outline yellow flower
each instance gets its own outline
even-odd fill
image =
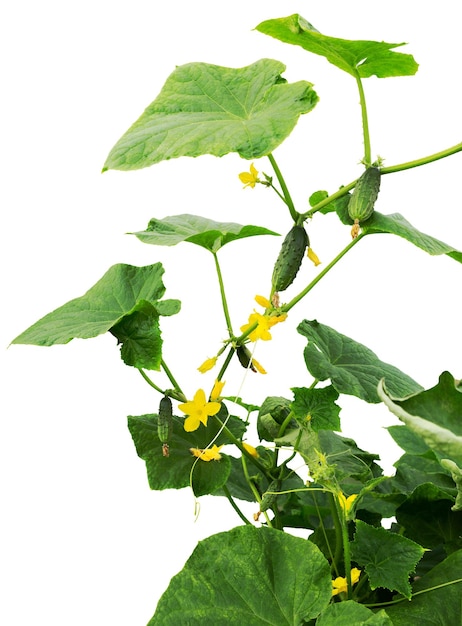
[[[358,497],[357,494],[353,494],[347,497],[341,492],[337,492],[337,497],[339,504],[346,516],[348,516],[349,513],[352,507],[353,503],[356,499]]]
[[[250,341],[257,341],[259,338],[265,341],[273,339],[269,330],[269,329],[276,324],[284,321],[287,317],[287,312],[280,315],[267,316],[269,315],[261,315],[260,313],[254,312],[249,316],[247,324],[242,326],[240,330],[244,333],[257,322],[257,326],[248,336]]]
[[[213,460],[217,461],[221,459],[219,452],[224,445],[218,447],[214,444],[211,448],[204,449],[194,448],[190,448],[191,453],[195,456],[204,461],[208,462]]]
[[[220,399],[221,393],[225,384],[225,381],[222,381],[216,380],[213,388],[210,395],[210,401],[217,401]]]
[[[309,259],[313,262],[315,266],[317,266],[322,263],[321,262],[316,254],[312,249],[311,247],[308,247],[307,255]]]
[[[245,442],[241,442],[243,443],[243,446],[249,454],[255,458],[257,458],[260,456],[256,448],[249,444]]]
[[[194,431],[199,427],[200,423],[207,425],[208,417],[216,414],[220,409],[220,402],[207,402],[204,390],[200,389],[196,393],[193,400],[178,405],[178,408],[187,415],[184,424],[184,429],[188,432]]]
[[[332,597],[340,593],[347,592],[348,590],[347,582],[346,578],[342,577],[338,577],[332,581]],[[357,568],[351,568],[351,584],[353,585],[357,583],[360,577],[361,571]]]
[[[271,308],[271,304],[269,300],[263,296],[259,295],[256,295],[255,297],[255,301],[261,306],[266,309]]]
[[[199,372],[204,373],[210,370],[215,366],[217,359],[216,355],[215,357],[207,359],[202,363],[202,365],[197,368]]]
[[[243,172],[239,174],[239,178],[244,184],[244,188],[249,186],[253,189],[258,181],[259,183],[258,172],[252,163],[250,166],[250,172]]]
[[[260,373],[262,374],[266,374],[267,373],[265,369],[262,366],[256,359],[252,358],[251,365],[252,366]]]

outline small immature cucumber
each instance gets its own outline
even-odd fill
[[[168,440],[171,433],[172,427],[172,404],[171,400],[168,396],[164,396],[160,401],[158,417],[158,436],[161,443],[165,444]]]
[[[245,369],[250,368],[253,372],[257,372],[256,368],[252,363],[252,356],[249,349],[243,345],[237,347],[237,353],[238,359],[240,363]]]
[[[363,173],[357,182],[348,204],[348,212],[351,219],[360,222],[367,220],[373,213],[375,203],[377,199],[380,187],[381,177],[380,170],[376,167],[369,167]]]
[[[295,278],[301,265],[306,249],[309,244],[308,236],[304,227],[299,225],[294,225],[285,238],[282,244],[281,249],[273,270],[272,279],[272,292],[279,292],[284,290],[291,285]]]
[[[263,512],[274,506],[275,503],[278,496],[278,493],[281,487],[281,480],[273,480],[269,485],[266,491],[263,495],[260,505],[260,512]]]

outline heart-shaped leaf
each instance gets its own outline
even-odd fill
[[[182,242],[190,242],[205,248],[214,253],[229,242],[257,235],[277,235],[279,234],[262,227],[250,225],[244,226],[236,223],[224,222],[217,222],[213,220],[198,216],[185,214],[159,219],[151,219],[146,230],[133,233],[144,243],[155,245],[172,246]]]
[[[362,40],[349,40],[330,37],[322,34],[305,19],[297,13],[288,17],[268,20],[261,23],[255,29],[286,43],[300,46],[307,51],[323,56],[332,64],[352,75],[366,78],[374,75],[380,78],[413,75],[417,72],[418,66],[411,54],[393,53],[393,49],[406,44],[400,43],[391,43]]]
[[[330,569],[328,562],[317,547],[309,541],[269,528],[258,528],[248,525],[211,536],[200,542],[180,573],[173,578],[161,599],[149,626],[177,626],[182,623],[191,626],[210,624],[218,626],[298,626],[317,616],[329,603],[332,589]]]
[[[307,338],[308,344],[304,351],[305,361],[308,369],[314,378],[321,380],[331,379],[333,387],[340,393],[356,396],[370,403],[379,403],[380,399],[377,393],[377,386],[380,379],[385,377],[390,388],[399,389],[402,396],[420,391],[422,387],[408,376],[395,367],[380,360],[375,353],[365,346],[316,321],[304,320],[297,328],[298,332]]]
[[[102,171],[110,169],[129,170],[144,168],[161,161],[182,156],[194,157],[205,154],[221,156],[231,152],[236,152],[246,159],[255,159],[269,154],[291,133],[300,115],[311,111],[319,99],[310,84],[305,81],[289,84],[280,76],[286,67],[277,60],[263,59],[243,68],[229,68],[203,63],[191,63],[177,67],[167,80],[159,95],[111,150]]]
[[[158,315],[172,315],[180,310],[180,302],[176,300],[158,302],[165,292],[162,277],[164,270],[160,262],[150,266],[138,267],[122,264],[113,265],[101,279],[82,296],[70,301],[42,318],[13,340],[14,344],[30,344],[44,346],[67,343],[74,338],[90,338],[105,333],[118,325],[127,316],[131,319],[132,333],[134,319],[129,317],[142,309],[151,321],[158,319]],[[155,343],[158,354],[152,357],[158,362],[160,347],[159,332],[154,322],[152,339]],[[145,326],[143,339],[147,339]]]

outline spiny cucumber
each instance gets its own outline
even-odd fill
[[[359,223],[368,219],[373,213],[375,203],[377,199],[380,188],[381,176],[380,170],[376,167],[369,167],[363,173],[358,180],[349,201],[348,208],[348,212],[351,219]]]
[[[168,440],[170,436],[172,428],[172,404],[171,400],[168,396],[164,396],[160,401],[159,407],[158,418],[158,436],[161,443],[165,444]]]
[[[281,486],[281,480],[273,480],[269,485],[266,491],[263,495],[262,499],[260,503],[260,512],[263,512],[274,506],[280,490]]]
[[[272,279],[272,293],[282,291],[291,285],[295,278],[301,265],[307,246],[309,246],[309,241],[307,233],[304,227],[299,225],[294,225],[287,234],[282,244],[281,249],[273,270]]]

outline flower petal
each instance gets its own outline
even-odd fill
[[[204,373],[210,370],[215,366],[217,359],[216,355],[215,357],[207,359],[202,363],[202,365],[197,368],[199,372]]]

